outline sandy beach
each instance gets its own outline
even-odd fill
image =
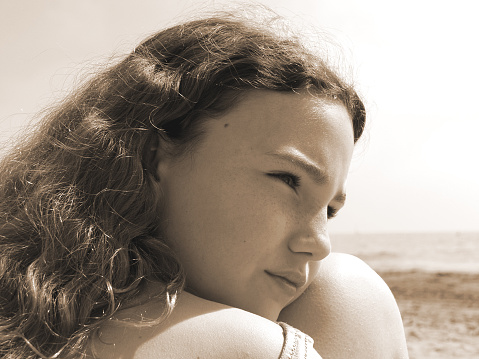
[[[447,273],[432,273],[416,271],[406,271],[404,272],[378,272],[390,287],[397,300],[402,316],[408,343],[409,354],[411,359],[479,358],[479,274]]]
[[[479,358],[479,234],[431,234],[381,235],[353,235],[333,237],[332,241],[336,251],[345,252],[359,256],[378,272],[390,287],[398,303],[402,316],[408,343],[410,359],[444,359],[448,358],[475,359]]]

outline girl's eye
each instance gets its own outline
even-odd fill
[[[328,219],[332,219],[333,218],[337,215],[338,211],[338,210],[332,207],[328,206],[327,213],[327,215]]]
[[[272,177],[276,178],[282,181],[288,185],[290,187],[295,190],[299,187],[300,183],[300,179],[299,177],[295,175],[290,173],[279,172],[277,173],[269,173],[268,175]]]

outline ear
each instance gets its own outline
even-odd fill
[[[153,162],[153,167],[155,179],[159,182],[167,176],[168,170],[170,166],[172,159],[171,153],[166,150],[161,146],[156,149]]]
[[[171,169],[179,160],[178,156],[175,152],[176,148],[174,143],[173,143],[168,139],[166,139],[162,136],[160,136],[158,146],[156,147],[153,162],[155,179],[159,182],[163,181],[171,175]]]
[[[171,151],[167,150],[172,146],[166,142],[168,141],[157,134],[154,134],[148,143],[145,147],[143,158],[145,168],[148,174],[153,177],[156,182],[162,181],[161,179],[165,174],[171,160]]]

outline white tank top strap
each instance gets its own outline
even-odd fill
[[[283,347],[279,359],[307,359],[314,350],[313,346],[314,342],[312,338],[307,335],[299,330],[287,324],[282,322],[277,323],[283,328],[284,342]]]

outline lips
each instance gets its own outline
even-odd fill
[[[284,281],[284,283],[293,287],[296,289],[303,287],[306,284],[307,280],[307,276],[302,274],[298,272],[283,272],[285,271],[272,272],[265,270],[266,273],[271,276],[276,277]]]

